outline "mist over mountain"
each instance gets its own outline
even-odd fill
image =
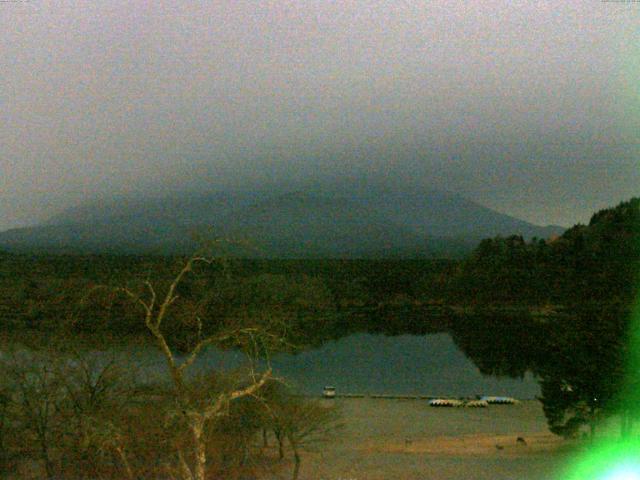
[[[36,227],[9,230],[0,234],[0,248],[15,250],[42,250],[64,252],[183,253],[192,252],[198,246],[195,237],[205,238],[220,237],[246,241],[247,247],[231,247],[232,253],[240,255],[290,258],[322,257],[459,256],[473,248],[480,239],[493,236],[519,234],[527,238],[545,238],[562,232],[562,227],[540,227],[484,207],[453,193],[381,182],[374,184],[346,181],[327,184],[283,185],[268,188],[175,194],[158,198],[132,196],[81,205],[67,210]]]

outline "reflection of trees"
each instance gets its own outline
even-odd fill
[[[525,311],[518,311],[509,313],[493,311],[484,311],[457,317],[451,326],[450,333],[455,343],[467,357],[471,359],[483,374],[521,378],[529,370],[534,370],[544,355],[540,340],[545,337],[546,325],[533,319],[530,314]]]
[[[628,401],[622,389],[625,373],[625,362],[627,354],[626,335],[628,312],[618,305],[583,304],[575,307],[571,315],[554,322],[545,341],[545,361],[538,365],[537,373],[540,378],[542,395],[541,400],[550,429],[555,433],[566,436],[571,436],[577,433],[583,425],[589,425],[593,435],[598,418],[604,416],[623,412],[628,409]]]
[[[406,335],[423,335],[446,332],[452,316],[451,311],[445,307],[432,307],[405,305],[406,306],[354,307],[330,313],[317,313],[309,314],[300,324],[312,328],[300,329],[296,343],[303,348],[320,346],[328,341],[335,340],[357,333],[381,334],[389,336]]]
[[[613,414],[623,414],[623,434],[630,429],[629,412],[639,399],[637,389],[623,389],[627,352],[626,331],[629,312],[624,306],[611,304],[605,305],[594,302],[573,306],[570,312],[556,315],[543,321],[533,317],[525,311],[509,313],[490,311],[461,316],[452,322],[451,335],[456,345],[470,358],[483,374],[514,377],[521,377],[529,370],[539,379],[542,394],[540,399],[551,431],[560,435],[571,436],[579,432],[583,426],[589,426],[593,434],[598,419]]]

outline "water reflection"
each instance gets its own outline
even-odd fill
[[[389,394],[414,394],[436,396],[472,396],[482,394],[509,395],[521,398],[532,398],[539,394],[539,388],[533,376],[528,374],[520,378],[509,378],[483,375],[478,368],[456,345],[448,333],[424,335],[404,335],[388,336],[381,334],[357,333],[326,342],[320,346],[294,354],[282,353],[273,356],[272,363],[275,373],[305,394],[320,394],[324,385],[335,385],[340,393]],[[204,372],[212,368],[230,370],[241,367],[247,361],[241,352],[208,348],[194,365],[194,372]],[[150,346],[143,355],[139,349],[135,354],[150,378],[162,378],[166,367],[159,353]]]
[[[533,374],[540,343],[530,340],[541,333],[535,331],[535,322],[525,315],[499,316],[488,314],[484,316],[454,315],[450,312],[397,309],[377,312],[354,312],[321,321],[322,328],[314,328],[306,342],[306,347],[295,353],[278,353],[272,359],[274,372],[305,394],[319,395],[325,385],[335,385],[340,393],[383,394],[469,397],[485,394],[532,398],[540,394],[540,389]],[[112,342],[103,348],[92,346],[90,350],[106,350],[137,370],[139,378],[146,382],[161,382],[167,379],[165,359],[151,342],[137,343],[126,341]],[[209,348],[202,353],[190,371],[195,374],[215,370],[234,370],[245,366],[248,360],[240,351]]]

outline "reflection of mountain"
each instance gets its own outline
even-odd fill
[[[361,188],[342,186],[329,189],[315,188],[284,193],[264,192],[220,193],[205,195],[187,195],[162,199],[125,199],[71,209],[53,218],[44,226],[11,230],[0,234],[0,247],[16,249],[42,249],[70,251],[99,251],[160,252],[191,251],[194,247],[191,233],[212,231],[218,236],[249,239],[256,246],[253,254],[276,257],[359,257],[437,255],[458,255],[467,251],[483,237],[498,235],[521,234],[527,237],[547,237],[562,230],[556,227],[539,227],[489,209],[454,194],[413,189],[401,190],[384,187]]]

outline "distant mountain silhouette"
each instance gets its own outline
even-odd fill
[[[193,234],[246,240],[251,247],[233,250],[235,254],[274,257],[356,257],[459,256],[473,248],[481,238],[499,235],[520,234],[527,238],[536,237],[545,238],[562,233],[562,227],[540,227],[494,211],[455,194],[411,188],[395,188],[388,185],[363,185],[345,182],[326,187],[310,186],[298,190],[220,192],[209,194],[184,194],[160,199],[124,198],[99,204],[89,204],[67,210],[40,226],[10,230],[0,233],[0,248],[15,250],[41,250],[61,252],[175,253],[189,253],[197,246]]]

